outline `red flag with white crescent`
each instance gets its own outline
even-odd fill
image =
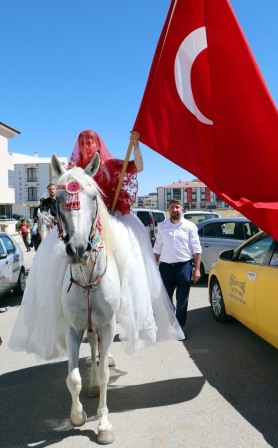
[[[269,234],[278,240],[278,184],[276,180],[276,165],[278,149],[278,116],[277,109],[268,91],[267,87],[228,0],[172,0],[171,5],[156,50],[141,105],[133,129],[140,132],[140,141],[196,176],[208,186],[214,193],[250,219]]]

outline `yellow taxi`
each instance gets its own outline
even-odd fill
[[[234,250],[228,250],[221,253],[218,260],[210,271],[208,288],[212,314],[217,321],[222,322],[229,320],[232,316],[275,347],[278,348],[278,242],[263,232],[260,232],[251,238]]]

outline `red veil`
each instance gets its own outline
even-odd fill
[[[114,198],[124,161],[113,157],[102,139],[95,131],[89,130],[85,130],[79,134],[74,146],[70,159],[69,167],[75,165],[83,168],[84,169],[82,155],[79,145],[79,136],[83,133],[89,133],[97,144],[101,162],[100,168],[94,178],[101,189],[103,193],[103,200],[107,208],[111,210]],[[117,202],[116,209],[122,213],[122,215],[130,213],[130,206],[135,202],[138,188],[137,173],[136,167],[133,161],[129,161]]]

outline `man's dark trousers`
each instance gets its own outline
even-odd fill
[[[159,269],[163,283],[171,300],[173,301],[173,295],[176,288],[176,316],[179,323],[182,328],[186,322],[188,303],[190,288],[192,272],[192,260],[188,260],[190,261],[175,263],[169,263],[161,262],[159,265]]]

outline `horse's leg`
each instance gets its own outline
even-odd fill
[[[105,444],[112,443],[115,438],[113,428],[108,419],[107,396],[107,390],[109,379],[109,373],[110,375],[108,364],[109,354],[109,350],[113,340],[114,332],[114,325],[110,325],[101,330],[100,339],[100,354],[99,365],[97,371],[97,379],[100,390],[100,397],[98,409],[97,413],[100,418],[98,429],[98,442],[101,444]]]
[[[70,327],[67,333],[67,348],[69,360],[68,363],[68,374],[66,382],[72,397],[72,404],[70,416],[70,420],[74,426],[79,426],[83,425],[86,421],[87,417],[85,412],[83,411],[83,407],[79,399],[80,392],[82,387],[81,378],[79,371],[78,363],[79,353],[80,344],[83,332]]]
[[[87,394],[90,397],[96,397],[100,395],[100,391],[99,386],[97,380],[97,368],[98,346],[98,337],[97,335],[94,331],[90,332],[88,330],[87,334],[88,340],[90,344],[91,350],[91,357],[92,361],[91,368],[91,375],[90,382]]]
[[[111,354],[112,353],[109,353],[108,364],[109,367],[114,367],[116,366],[115,361]]]
[[[115,367],[116,365],[114,359],[109,351],[108,366],[111,367]],[[98,342],[97,346],[98,348],[97,352],[100,353],[100,342],[98,337]]]

